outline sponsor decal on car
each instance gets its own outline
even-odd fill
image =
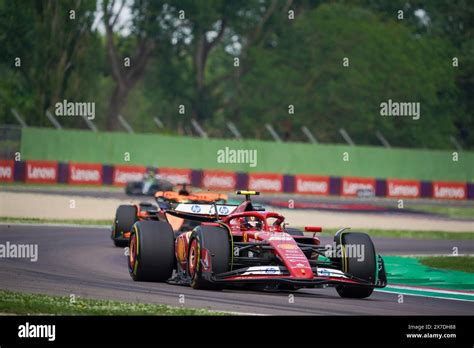
[[[13,182],[14,178],[14,161],[12,160],[0,160],[0,182]]]
[[[301,175],[295,175],[295,193],[307,194],[328,195],[329,193],[329,177],[323,176]]]
[[[370,191],[375,193],[376,180],[372,178],[365,178],[344,177],[342,180],[341,195],[346,196],[357,196],[360,191]]]
[[[247,176],[249,180],[248,185],[249,190],[252,190],[264,192],[282,192],[283,188],[283,175],[279,174],[255,173],[251,173]]]
[[[290,235],[286,233],[279,233],[275,234],[267,239],[271,240],[280,241],[289,240],[293,240],[293,237]]]
[[[307,259],[307,257],[303,255],[304,256],[291,255],[291,258],[288,258],[288,262],[289,261],[293,263],[297,262],[306,261]]]
[[[191,175],[192,171],[191,169],[171,168],[159,168],[158,171],[157,178],[166,180],[170,182],[175,185],[186,183],[188,184],[191,183]]]
[[[219,215],[227,215],[229,214],[229,210],[228,207],[224,206],[220,206],[219,208],[218,206],[218,211]]]
[[[194,213],[199,213],[201,210],[200,206],[198,205],[192,205],[191,210]]]
[[[326,277],[330,276],[330,272],[326,269],[324,269],[318,268],[317,271],[318,276],[326,276]]]
[[[294,248],[286,249],[288,254],[302,255],[300,253],[300,250],[296,247]],[[292,256],[294,255],[289,255]]]
[[[214,205],[208,204],[199,204],[180,203],[174,210],[178,212],[187,213],[199,214],[206,215],[215,215],[215,210]],[[238,206],[224,205],[216,205],[219,215],[228,215],[232,213]]]
[[[248,267],[247,270],[241,275],[278,275],[282,274],[281,270],[279,266],[256,266],[252,267]]]
[[[113,169],[113,177],[112,184],[118,186],[123,186],[127,184],[127,182],[134,181],[141,181],[143,178],[146,171],[146,166],[136,166],[120,165],[116,165]]]
[[[334,269],[331,269],[318,267],[317,270],[317,275],[321,277],[344,278],[347,278],[342,271]]]
[[[288,260],[292,262],[299,262],[307,260],[307,258],[304,254],[300,254],[300,252],[298,249],[298,255],[286,255],[287,258],[288,256]]]
[[[420,197],[420,188],[421,184],[420,181],[412,180],[387,179],[387,197],[402,198],[416,198]]]
[[[281,243],[283,244],[278,244],[278,247],[284,250],[294,250],[298,248],[295,244],[285,243]]]
[[[71,184],[85,184],[102,185],[102,165],[98,164],[71,163],[69,164],[68,183]]]
[[[202,185],[203,188],[211,190],[234,190],[236,186],[236,173],[232,172],[223,171],[207,170],[203,170]]]
[[[51,161],[26,161],[26,170],[25,181],[28,183],[57,183],[58,179],[58,163]]]
[[[467,195],[467,186],[465,183],[453,182],[433,182],[433,198],[442,199],[454,199],[461,200],[466,199]]]

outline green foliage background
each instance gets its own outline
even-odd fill
[[[346,129],[357,144],[381,145],[375,134],[379,130],[393,146],[449,149],[453,146],[448,137],[453,136],[468,150],[474,147],[473,127],[474,73],[474,2],[465,0],[409,1],[358,0],[354,1],[275,1],[275,10],[260,29],[258,24],[273,1],[157,1],[131,0],[131,32],[115,32],[118,51],[122,57],[132,56],[140,33],[136,28],[146,32],[158,42],[144,74],[130,93],[122,113],[137,132],[196,135],[189,122],[196,117],[211,137],[232,138],[225,124],[231,120],[246,138],[271,139],[263,124],[271,123],[286,141],[306,141],[300,127],[307,126],[322,143],[340,143],[339,127]],[[108,61],[104,35],[100,28],[100,4],[95,1],[33,0],[17,1],[0,0],[0,124],[15,124],[10,108],[18,110],[30,126],[52,127],[44,115],[45,110],[54,111],[54,103],[64,100],[96,102],[96,126],[106,131],[106,113],[114,85]],[[210,52],[205,65],[204,88],[196,88],[196,37],[215,33],[225,17],[227,26],[222,38]],[[380,117],[380,103],[388,100],[421,103],[421,119],[416,121],[408,117]],[[157,16],[152,25],[137,25],[142,19],[134,8],[151,5]],[[86,128],[85,123],[79,118],[60,118],[66,128]],[[154,126],[153,117],[159,117],[166,127],[160,130]],[[186,22],[177,21],[179,9],[186,12]],[[186,106],[186,115],[178,114],[178,105]],[[288,19],[288,10],[295,10],[295,20]],[[15,67],[15,57],[21,57],[21,67]],[[418,9],[424,13],[425,22],[416,15]],[[295,114],[288,114],[288,105],[294,105]],[[453,56],[459,59],[459,67],[453,67]],[[69,18],[71,8],[75,10],[75,20]],[[160,18],[166,18],[172,25],[165,26]],[[342,65],[345,57],[349,58],[349,67]],[[255,39],[257,28],[262,34]],[[235,66],[235,58],[239,58],[239,66]],[[404,17],[398,18],[401,9]]]

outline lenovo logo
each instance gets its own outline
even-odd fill
[[[69,167],[69,183],[74,184],[98,184],[96,185],[102,184],[102,165],[98,164],[73,164],[71,163]]]
[[[232,189],[235,187],[235,181],[233,177],[229,176],[206,176],[203,180],[203,186],[206,188],[218,188],[225,189],[223,188]]]
[[[295,191],[298,193],[304,193],[326,195],[329,193],[329,177],[308,176],[304,175],[295,175],[296,184]]]
[[[27,168],[27,172],[28,178],[33,179],[54,179],[56,175],[56,171],[54,168],[42,167],[38,167],[28,166]]]
[[[282,184],[280,180],[276,179],[271,179],[259,178],[257,179],[251,179],[249,182],[249,187],[251,190],[262,191],[273,191],[280,192],[282,189]]]
[[[37,161],[27,161],[26,170],[26,182],[50,183],[54,183],[57,181],[58,173],[58,168],[56,162]]]
[[[163,167],[158,169],[158,178],[166,180],[170,182],[174,185],[176,185],[184,183],[191,183],[192,178],[191,177],[192,170],[190,169],[176,168],[167,168]]]
[[[114,174],[114,183],[124,184],[130,181],[139,181],[143,179],[143,173],[139,172],[132,172],[126,171],[116,170]]]
[[[367,191],[375,193],[375,179],[371,178],[344,177],[342,180],[341,194],[345,196],[358,196],[360,192]]]
[[[433,198],[446,199],[466,199],[466,185],[462,183],[450,183],[435,182],[433,185]]]
[[[399,197],[416,198],[420,196],[420,181],[403,180],[389,179],[387,181],[387,197]]]
[[[221,171],[209,170],[204,170],[202,180],[202,186],[207,189],[233,190],[236,185],[236,174],[232,172]]]
[[[73,168],[71,172],[71,177],[73,180],[82,181],[96,181],[100,179],[100,175],[99,171],[95,170],[85,170]]]
[[[12,161],[0,161],[0,181],[3,182],[10,182],[14,180],[13,174],[14,162]]]

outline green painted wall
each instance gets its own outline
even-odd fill
[[[460,152],[458,162],[452,161],[452,151],[397,149],[385,149],[380,147],[333,145],[316,145],[300,143],[280,143],[250,140],[241,142],[232,140],[214,139],[205,140],[197,138],[170,136],[151,134],[132,134],[83,131],[77,130],[58,131],[51,129],[27,128],[22,131],[21,151],[24,159],[71,161],[113,164],[138,164],[154,166],[201,169],[205,168],[249,172],[269,172],[291,174],[319,174],[323,175],[432,180],[474,181],[474,152]],[[251,167],[247,164],[222,164],[217,162],[217,151],[227,147],[234,149],[246,149],[257,150],[257,167]],[[343,152],[349,152],[349,161],[343,161]],[[126,152],[130,153],[130,161],[126,162],[123,157]]]

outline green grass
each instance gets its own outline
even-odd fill
[[[438,239],[461,240],[474,240],[474,232],[456,232],[434,231],[422,231],[400,230],[391,230],[369,229],[356,229],[359,231],[367,233],[372,237],[400,238],[407,239]],[[319,235],[326,236],[333,236],[338,229],[323,229],[323,233]]]
[[[424,265],[429,267],[443,269],[461,271],[465,272],[474,273],[474,256],[436,256],[434,257],[423,257],[419,258],[420,263]]]
[[[411,210],[420,211],[430,213],[439,214],[454,218],[474,218],[474,207],[460,206],[445,206],[423,205],[414,205],[406,208]]]
[[[105,300],[98,300],[79,298],[75,298],[75,303],[71,303],[70,298],[66,297],[43,295],[22,293],[0,290],[0,313],[9,313],[22,315],[29,314],[77,315],[165,315],[169,316],[212,315],[228,315],[224,313],[216,312],[203,309],[199,309],[180,307],[173,307],[165,305],[160,305],[137,303],[133,303]]]
[[[0,217],[0,222],[7,223],[21,223],[44,224],[48,224],[52,223],[59,224],[67,224],[88,225],[97,225],[110,226],[112,223],[112,218],[108,220],[79,219],[53,219],[31,218],[7,217]]]

